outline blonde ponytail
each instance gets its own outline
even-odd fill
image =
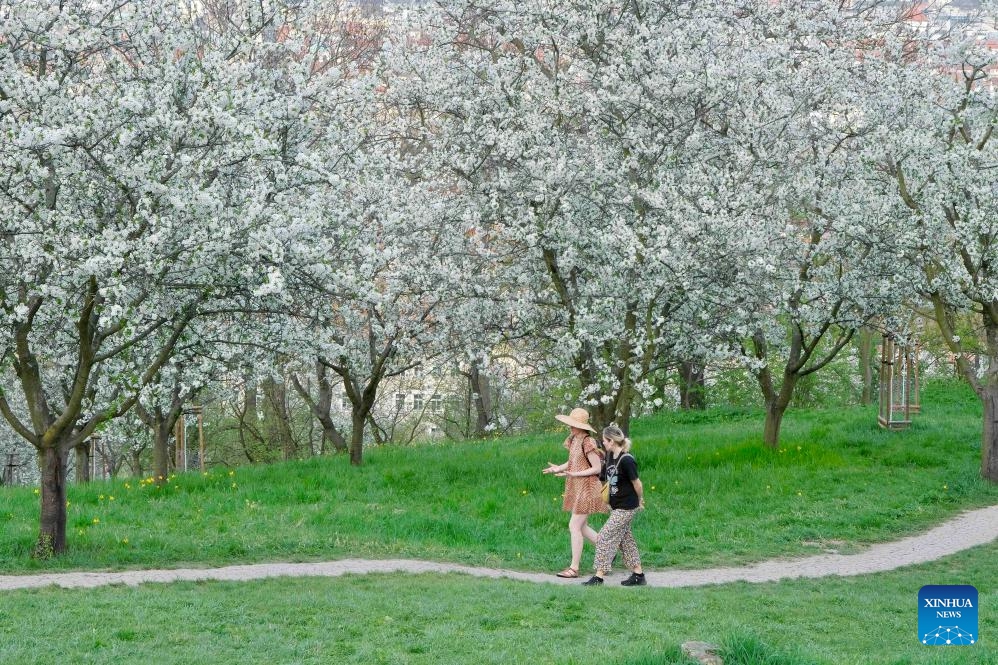
[[[603,429],[603,437],[613,441],[622,448],[623,452],[629,452],[631,448],[632,443],[631,441],[616,424],[612,423]]]

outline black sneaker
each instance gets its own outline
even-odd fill
[[[590,579],[583,583],[584,586],[596,586],[603,585],[604,581],[602,577],[594,575]]]
[[[632,573],[629,577],[621,582],[621,585],[626,586],[637,586],[646,585],[646,579],[644,573]]]

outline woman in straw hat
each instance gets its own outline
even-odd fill
[[[567,415],[555,415],[556,419],[570,427],[570,433],[563,445],[569,452],[568,462],[560,465],[549,463],[542,473],[566,477],[563,509],[571,513],[569,524],[572,556],[570,566],[556,575],[565,578],[574,578],[579,576],[581,556],[585,541],[596,544],[598,535],[587,523],[590,514],[608,511],[601,498],[601,484],[599,478],[602,465],[601,454],[596,442],[589,434],[596,432],[589,424],[589,412],[582,408],[575,408]]]

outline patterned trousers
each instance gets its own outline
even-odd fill
[[[594,568],[605,573],[610,571],[614,556],[619,549],[622,553],[625,566],[633,570],[641,565],[638,550],[631,529],[631,524],[638,510],[613,509],[607,521],[601,529],[598,535],[594,564]]]

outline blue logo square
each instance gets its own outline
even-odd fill
[[[925,585],[918,592],[918,627],[919,641],[924,645],[943,646],[973,645],[979,641],[978,590],[972,585]]]

